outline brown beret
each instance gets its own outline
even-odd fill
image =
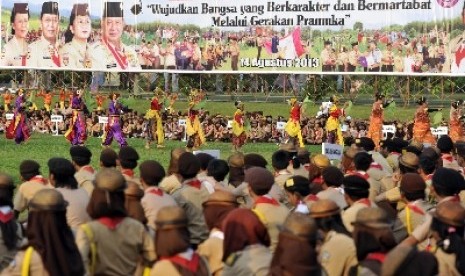
[[[386,228],[391,227],[387,213],[382,209],[377,207],[367,207],[369,208],[364,208],[359,211],[358,212],[356,216],[355,222],[352,223],[354,226],[359,225],[371,228]]]
[[[29,203],[29,211],[64,211],[68,205],[68,202],[66,201],[61,193],[54,189],[42,189],[36,193],[33,197]]]
[[[244,156],[242,153],[238,152],[237,152],[228,157],[228,165],[231,167],[241,168],[244,167]]]
[[[109,168],[104,168],[106,169],[101,169],[96,175],[94,180],[96,188],[97,188],[111,192],[121,191],[125,189],[126,187],[126,181],[121,173],[115,169]]]
[[[175,206],[167,206],[162,208],[158,211],[155,223],[158,231],[163,230],[168,230],[178,228],[187,227],[188,221],[187,216],[185,212],[181,207]]]
[[[202,204],[204,207],[210,205],[238,205],[238,203],[236,199],[236,196],[230,192],[221,190],[217,190],[211,194],[210,195],[206,201]]]
[[[424,180],[423,179],[419,174],[415,173],[408,173],[403,175],[400,184],[400,189],[402,192],[409,193],[413,193],[423,191],[426,189],[426,185]]]
[[[261,190],[271,189],[271,188],[275,181],[273,176],[270,171],[264,168],[260,167],[254,167],[250,168],[245,171],[245,175],[244,182],[248,183],[251,187],[255,187]]]
[[[399,163],[406,167],[413,169],[414,169],[418,168],[419,164],[419,159],[417,155],[413,153],[409,152],[405,152],[407,153],[402,154],[399,159]]]

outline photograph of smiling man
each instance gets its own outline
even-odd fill
[[[124,44],[121,39],[124,31],[125,25],[122,2],[104,2],[101,24],[101,32],[102,38],[93,45],[90,52],[91,54],[92,68],[106,70],[110,69],[121,70],[139,70],[141,69],[136,52],[133,48]]]
[[[29,45],[30,58],[28,66],[33,67],[48,68],[61,67],[61,63],[58,51],[59,16],[58,3],[56,2],[51,1],[42,3],[42,9],[40,15],[40,27],[43,35],[36,41]]]

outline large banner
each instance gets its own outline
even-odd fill
[[[259,1],[241,0],[204,1],[194,0],[140,0],[116,2],[81,0],[63,0],[55,2],[44,2],[40,0],[1,1],[1,46],[0,69],[10,68],[33,69],[146,72],[269,73],[313,73],[324,74],[465,75],[465,21],[462,13],[464,6],[463,0],[405,0],[389,1],[367,0],[322,0],[318,1],[288,0]]]

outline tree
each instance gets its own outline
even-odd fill
[[[359,21],[357,21],[356,23],[355,21],[353,28],[354,30],[363,31],[363,23]]]

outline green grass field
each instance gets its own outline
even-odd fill
[[[53,157],[59,157],[70,158],[69,153],[70,143],[62,136],[54,136],[47,134],[42,134],[34,133],[31,138],[26,144],[20,145],[16,145],[13,140],[6,140],[3,135],[0,140],[0,154],[1,158],[0,167],[0,172],[5,172],[13,176],[16,183],[19,183],[19,166],[22,161],[26,159],[36,160],[41,166],[41,171],[44,176],[48,175],[47,161]],[[177,141],[166,141],[166,148],[160,149],[153,147],[149,150],[144,149],[145,140],[138,138],[128,139],[129,145],[135,147],[139,153],[140,157],[140,161],[152,159],[158,161],[166,168],[168,165],[171,149],[178,147],[185,147],[185,143]],[[271,143],[249,143],[242,148],[245,153],[257,152],[262,155],[271,163],[271,154],[278,149],[278,145]],[[100,145],[102,139],[94,138],[87,139],[87,146],[93,152],[92,165],[97,169],[99,165],[99,156],[102,149]],[[209,143],[201,148],[204,149],[217,149],[221,151],[221,158],[226,159],[232,152],[230,143]],[[311,146],[306,148],[313,152],[320,152],[320,146]],[[115,141],[111,147],[116,151],[120,150],[118,145]]]

